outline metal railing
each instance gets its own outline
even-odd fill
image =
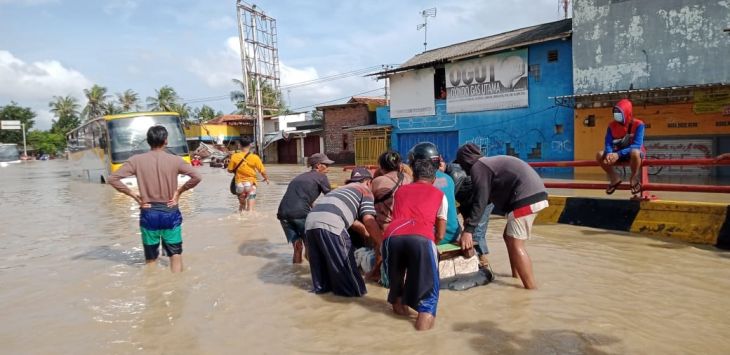
[[[671,184],[667,183],[651,183],[649,180],[649,173],[646,167],[659,166],[723,166],[730,165],[730,160],[700,159],[644,159],[642,162],[641,176],[640,180],[642,187],[640,197],[645,200],[657,198],[649,193],[653,191],[703,192],[712,193],[730,193],[730,186],[708,185]],[[528,164],[534,168],[578,167],[599,167],[600,165],[596,160],[579,160],[577,161],[530,162]],[[606,189],[607,183],[556,182],[545,182],[546,188],[581,189]],[[630,190],[630,182],[620,184],[617,189],[622,190]],[[624,162],[613,165],[616,166],[629,166],[629,162]]]

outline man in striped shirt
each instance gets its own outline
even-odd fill
[[[308,253],[313,286],[313,292],[320,294],[332,291],[336,295],[351,297],[363,296],[366,292],[364,281],[355,261],[351,240],[347,231],[359,218],[369,234],[375,241],[376,250],[379,250],[382,238],[380,229],[375,219],[374,199],[370,187],[372,179],[371,173],[366,168],[355,168],[345,186],[339,188],[326,195],[315,205],[307,216],[305,223],[305,235],[304,240]]]

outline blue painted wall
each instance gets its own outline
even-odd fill
[[[410,118],[390,119],[389,107],[380,107],[377,111],[377,123],[393,125],[392,148],[406,155],[399,142],[401,135],[408,134],[407,139],[412,141],[415,134],[421,133],[425,137],[441,133],[448,135],[458,132],[458,145],[470,142],[480,145],[488,155],[498,155],[511,154],[527,161],[546,161],[573,160],[573,140],[574,128],[573,109],[555,106],[554,101],[550,97],[573,94],[572,63],[571,40],[553,40],[528,47],[528,65],[540,64],[540,77],[538,81],[531,73],[528,78],[529,106],[524,108],[451,114],[446,114],[446,100],[436,100],[436,115]],[[446,160],[453,158],[456,148],[450,139],[443,139],[447,146],[439,147]],[[558,62],[548,62],[547,54],[551,50],[558,50]],[[562,131],[555,126],[562,125]],[[563,169],[563,174],[571,169]]]

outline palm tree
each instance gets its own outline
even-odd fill
[[[148,109],[155,111],[174,111],[173,106],[175,104],[179,101],[179,97],[175,90],[171,87],[166,85],[159,89],[160,90],[155,90],[156,96],[147,98]]]
[[[236,90],[230,91],[230,101],[237,107],[236,113],[243,115],[250,113],[246,108],[246,102],[245,85],[241,80],[237,79],[232,79],[233,83],[237,86]]]
[[[102,115],[102,106],[109,96],[106,95],[107,89],[104,87],[95,84],[91,89],[83,89],[84,93],[88,101],[82,112],[82,113],[86,118],[88,120],[96,118]]]
[[[112,101],[107,101],[109,102],[104,102],[101,107],[101,108],[103,115],[113,115],[118,114],[124,112]]]
[[[65,117],[73,117],[78,116],[79,113],[78,110],[80,106],[75,98],[68,95],[64,97],[56,96],[53,97],[53,101],[49,102],[50,112],[54,114],[58,119]]]
[[[117,98],[122,112],[129,112],[138,111],[141,107],[139,100],[139,95],[130,88],[122,93],[117,93]]]
[[[57,120],[52,120],[52,126],[51,131],[54,133],[59,133],[63,136],[65,136],[67,132],[77,127],[80,123],[78,110],[80,106],[77,102],[76,98],[69,96],[64,97],[54,96],[54,101],[49,102],[50,111],[56,116]]]
[[[190,107],[185,103],[173,103],[171,106],[170,110],[166,110],[166,111],[177,112],[180,116],[180,117],[183,121],[187,121],[189,119],[191,111]]]

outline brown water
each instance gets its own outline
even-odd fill
[[[2,354],[72,353],[76,354],[123,353],[217,354],[222,353],[511,353],[562,354],[685,353],[722,354],[730,350],[730,254],[671,241],[564,225],[538,225],[529,246],[540,290],[522,290],[518,281],[507,277],[509,270],[504,244],[497,239],[505,222],[495,218],[490,225],[491,259],[498,277],[494,283],[463,292],[442,291],[435,330],[423,333],[414,332],[412,320],[392,316],[385,301],[386,290],[369,283],[367,297],[352,299],[309,294],[310,280],[307,266],[290,266],[290,251],[274,213],[288,181],[303,169],[290,166],[270,166],[273,185],[261,185],[256,214],[238,216],[235,199],[227,191],[229,175],[219,169],[203,168],[204,182],[180,201],[184,216],[185,273],[171,276],[166,264],[145,268],[138,233],[138,213],[130,199],[114,192],[109,186],[70,180],[64,160],[13,165],[0,170],[0,340]],[[338,171],[330,179],[340,181],[344,175]]]

